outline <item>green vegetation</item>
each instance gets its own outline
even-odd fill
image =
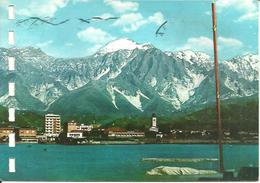
[[[247,131],[258,131],[258,98],[254,97],[251,97],[246,99],[234,99],[223,101],[221,105],[221,109],[222,125],[225,130],[236,131],[242,130]],[[216,113],[215,106],[216,105],[212,104],[206,108],[194,112],[190,112],[187,114],[173,114],[173,118],[167,117],[158,117],[158,125],[161,131],[167,131],[171,129],[197,130],[207,129],[208,130],[212,130],[216,129]],[[133,117],[135,118],[129,117],[115,120],[114,122],[106,125],[107,126],[113,126],[111,125],[122,127],[130,130],[133,129],[147,129],[150,125],[151,118]]]
[[[8,127],[13,126],[11,127],[29,128],[36,128],[37,130],[38,131],[43,132],[44,128],[44,116],[42,115],[31,112],[21,111],[17,111],[16,114],[16,121],[17,122],[13,123],[8,122],[8,110],[5,108],[0,106],[0,118],[1,124],[0,122],[0,127]]]
[[[229,100],[222,102],[221,109],[221,115],[223,128],[229,130],[235,130],[235,131],[239,130],[256,131],[258,130],[258,98],[250,98],[247,100],[241,99]],[[177,119],[172,123],[173,127],[188,129],[212,129],[216,128],[216,114],[215,105],[212,105],[209,107],[189,114],[184,116]]]
[[[258,97],[249,97],[251,98],[232,99],[221,102],[221,108],[222,120],[223,128],[230,131],[251,131],[256,132],[258,129]],[[161,131],[168,131],[171,129],[198,130],[206,129],[211,130],[216,129],[216,118],[215,105],[211,104],[205,108],[194,112],[178,113],[172,114],[172,117],[166,117],[158,116],[158,125]],[[151,119],[150,117],[134,116],[119,117],[103,116],[97,116],[93,114],[87,114],[79,116],[78,115],[72,116],[68,116],[62,115],[62,123],[73,119],[78,122],[83,123],[92,123],[94,122],[103,124],[103,128],[108,127],[115,126],[128,129],[129,130],[144,130],[150,128]],[[29,127],[37,128],[38,131],[43,131],[44,127],[44,114],[37,114],[32,112],[18,111],[16,115],[16,123],[9,123],[7,118],[8,114],[7,109],[3,107],[0,107],[0,127],[5,127],[9,126],[22,127],[22,128]]]

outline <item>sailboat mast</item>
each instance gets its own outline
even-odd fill
[[[215,3],[213,0],[212,7],[212,13],[213,31],[213,35],[214,53],[214,58],[215,72],[215,76],[216,94],[216,108],[217,116],[216,114],[217,122],[218,137],[219,153],[219,171],[222,172],[224,171],[223,154],[222,135],[222,131],[220,106],[220,94],[219,90],[220,90],[219,86],[218,65],[218,59],[217,40],[217,27],[216,12],[216,8]]]

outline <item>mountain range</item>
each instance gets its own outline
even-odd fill
[[[35,111],[44,113],[51,112],[67,115],[80,115],[90,113],[98,115],[150,115],[154,112],[160,115],[168,116],[177,111],[195,109],[199,106],[205,106],[215,101],[215,88],[214,63],[210,56],[201,52],[196,52],[189,50],[174,52],[165,52],[150,44],[139,44],[131,40],[125,38],[110,42],[92,55],[79,58],[56,58],[48,55],[38,48],[29,47],[23,48],[0,48],[0,76],[1,80],[0,89],[0,105],[7,107],[14,104],[20,110]],[[259,59],[256,55],[248,54],[228,60],[219,61],[220,92],[222,100],[252,96],[258,93],[258,67]],[[12,80],[16,82],[16,94],[15,98],[8,97],[8,81]],[[8,71],[8,56],[16,56],[16,71],[12,72]]]

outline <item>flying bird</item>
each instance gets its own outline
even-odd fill
[[[166,33],[162,32],[161,33],[161,29],[167,30],[166,29],[165,25],[167,24],[167,21],[166,21],[162,23],[158,28],[155,33],[157,38],[158,35],[162,36]]]
[[[77,19],[80,21],[85,23],[89,23],[87,24],[91,23],[92,20],[98,20],[103,21],[112,20],[119,19],[119,17],[106,17],[106,18],[98,16],[94,16],[92,17],[87,19],[79,18]]]
[[[104,20],[104,18],[96,16],[93,17],[89,20],[93,19],[91,20]]]
[[[119,17],[110,17],[106,18],[106,20],[113,20],[121,18]]]
[[[33,25],[37,25],[37,23],[47,24],[51,25],[56,26],[63,24],[69,21],[71,19],[67,19],[57,23],[55,23],[51,22],[55,19],[54,18],[52,19],[47,18],[45,17],[46,18],[34,17],[29,17],[29,18],[17,21],[16,23],[19,25],[24,23],[31,22],[31,26]]]
[[[119,19],[119,17],[108,17],[104,18],[104,17],[95,16],[90,19],[92,19],[96,20],[94,19],[99,20],[106,20],[104,21],[108,20],[112,20]]]
[[[86,19],[78,18],[78,20],[82,22],[90,24],[89,23],[91,22],[89,20],[91,19]]]

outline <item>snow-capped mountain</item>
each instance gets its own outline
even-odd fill
[[[214,64],[210,57],[204,53],[190,51],[168,52],[164,52],[150,44],[140,44],[128,39],[120,39],[107,44],[96,53],[88,57],[68,59],[56,58],[47,55],[39,49],[30,47],[18,49],[0,49],[0,75],[2,83],[0,86],[0,104],[4,106],[12,105],[7,95],[7,82],[11,79],[15,80],[17,93],[15,101],[17,107],[24,110],[38,110],[42,111],[47,110],[55,112],[75,114],[73,113],[120,114],[143,114],[153,112],[164,114],[170,114],[174,111],[214,101],[215,95]],[[258,66],[259,60],[256,55],[244,55],[246,56],[237,57],[227,61],[220,62],[221,99],[226,99],[234,97],[241,97],[250,96],[258,93]],[[13,74],[7,71],[7,57],[11,55],[16,56],[16,70]]]
[[[129,39],[125,38],[121,39],[119,39],[109,43],[100,49],[97,53],[100,54],[104,54],[114,52],[121,50],[124,50],[131,51],[135,49],[141,49],[146,50],[152,47],[154,47],[150,44],[139,44]]]

